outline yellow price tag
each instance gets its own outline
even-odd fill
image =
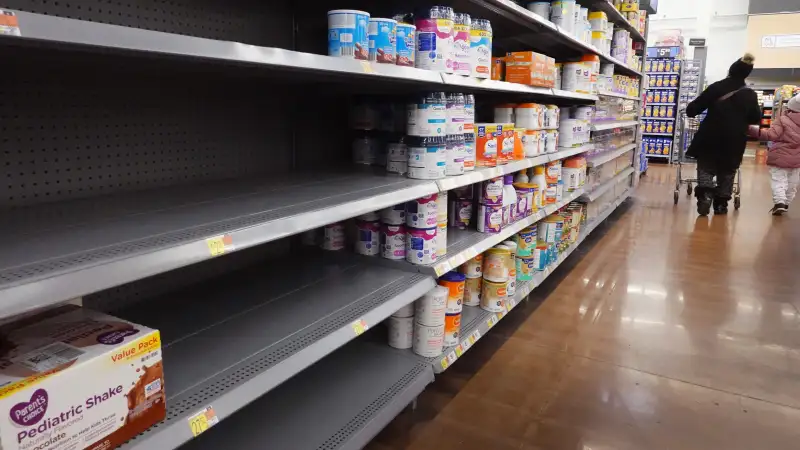
[[[363,70],[364,73],[373,74],[377,73],[376,72],[370,63],[366,61],[362,61],[361,63]]]
[[[458,357],[461,357],[463,353],[463,350],[461,345],[458,345],[455,349],[455,351]]]
[[[223,235],[205,239],[210,252],[211,256],[216,256],[224,254],[226,251],[226,249],[232,249],[233,247],[232,237],[229,235]]]
[[[357,336],[358,336],[364,333],[369,328],[367,324],[363,319],[356,320],[358,321],[353,322],[352,327],[356,335]]]
[[[447,358],[443,358],[441,361],[441,365],[443,370],[445,370],[448,368],[449,364]]]
[[[470,335],[469,338],[470,345],[473,345],[476,341],[475,335]]]
[[[218,423],[218,419],[215,412],[211,406],[207,406],[207,407],[195,414],[189,417],[188,420],[191,431],[194,437],[196,437],[214,425]]]

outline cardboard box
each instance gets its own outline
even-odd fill
[[[111,450],[164,419],[166,412],[160,336],[158,331],[69,304],[0,326],[0,339],[3,345],[0,354],[0,402],[4,419],[0,419],[0,447],[4,450],[82,450]]]
[[[554,73],[551,77],[552,81],[548,82],[546,78],[546,73],[548,62],[548,56],[534,52],[528,51],[526,52],[516,52],[508,53],[506,59],[506,81],[533,86],[544,87],[552,87],[555,79]],[[552,71],[556,61],[552,60]]]

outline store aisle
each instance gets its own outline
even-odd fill
[[[530,302],[513,311],[421,395],[417,410],[403,413],[368,447],[372,450],[389,449],[481,450],[720,449],[796,449],[800,438],[800,280],[800,205],[786,217],[773,219],[767,211],[771,206],[767,167],[745,164],[742,209],[727,216],[696,219],[693,202],[683,196],[677,208],[672,205],[673,168],[652,164],[631,202],[610,218],[571,258],[533,294]]]

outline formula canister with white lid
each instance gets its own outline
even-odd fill
[[[328,20],[328,55],[335,57],[353,58],[359,60],[367,60],[369,56],[369,49],[368,26],[370,18],[370,14],[364,11],[352,10],[333,10],[327,12]]]
[[[436,255],[437,259],[444,257],[447,253],[447,222],[437,224],[436,247]]]
[[[528,2],[527,6],[526,6],[528,10],[538,15],[546,20],[550,20],[550,1],[534,1],[532,2]]]
[[[446,306],[449,292],[448,288],[441,286],[436,286],[430,290],[415,302],[415,321],[423,325],[430,326],[444,325]]]
[[[380,219],[383,224],[398,225],[404,225],[406,222],[405,216],[406,204],[402,203],[390,207],[384,208],[380,213]]]
[[[448,191],[437,193],[436,203],[437,213],[437,223],[446,223],[448,215]]]
[[[465,111],[465,99],[463,93],[448,93],[446,101],[446,134],[451,135],[464,133]]]
[[[430,228],[435,227],[439,223],[438,216],[438,194],[432,194],[406,203],[406,226],[414,228]]]
[[[476,157],[475,138],[474,133],[464,133],[464,166],[465,172],[474,171],[476,163]]]
[[[412,264],[423,265],[428,265],[437,261],[437,224],[432,227],[423,229],[415,228],[407,228],[406,239],[406,260]]]
[[[464,106],[464,133],[474,135],[475,113],[475,98],[473,94],[465,94],[464,97],[465,101]]]
[[[413,317],[398,317],[392,316],[387,319],[388,329],[388,343],[391,347],[399,349],[408,349],[412,347],[413,341],[414,319]]]
[[[363,221],[357,220],[356,225],[358,233],[355,248],[356,253],[368,256],[375,256],[379,254],[381,250],[380,245],[380,221]]]
[[[321,247],[324,250],[329,250],[333,251],[342,250],[345,246],[345,231],[343,222],[326,225],[323,229],[323,237]]]
[[[456,176],[464,174],[464,152],[463,135],[448,135],[446,138],[446,176]]]
[[[411,302],[397,310],[391,317],[413,317],[415,309],[415,303]]]
[[[482,277],[483,273],[483,267],[484,259],[483,254],[479,254],[476,256],[468,260],[463,264],[459,267],[459,271],[464,274],[468,278],[473,278]]]
[[[447,101],[445,92],[431,92],[422,96],[415,101],[407,105],[407,133],[411,136],[426,136],[430,137],[443,136],[446,134],[447,117]]]
[[[501,124],[511,124],[515,123],[515,112],[516,104],[503,104],[495,106],[494,111],[494,122]]]
[[[546,130],[544,137],[545,137],[545,153],[555,153],[559,144],[559,132],[556,130]]]
[[[413,335],[413,352],[423,357],[436,357],[442,354],[444,343],[444,323],[437,326],[427,326],[415,321]]]
[[[408,150],[408,177],[418,179],[439,179],[446,177],[447,159],[446,136],[434,137],[424,137],[408,136],[406,138]]]
[[[572,118],[576,119],[590,122],[594,120],[595,108],[591,106],[576,106],[572,108],[571,113]]]
[[[383,258],[393,260],[404,260],[406,257],[406,229],[404,225],[397,225],[383,224],[381,228],[381,253]]]

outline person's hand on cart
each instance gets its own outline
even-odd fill
[[[760,136],[760,129],[759,125],[750,125],[748,128],[748,135],[754,138],[759,138]]]

